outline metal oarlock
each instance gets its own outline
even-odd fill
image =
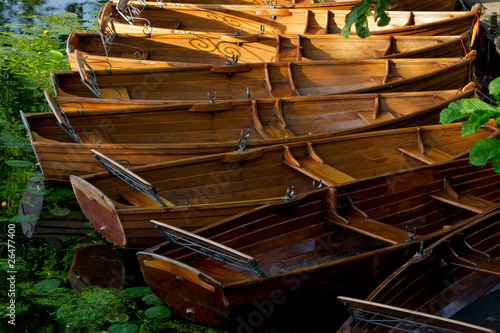
[[[295,195],[294,190],[294,186],[292,186],[291,189],[289,188],[288,187],[285,195],[283,199],[285,201],[292,200],[293,198],[294,193]]]
[[[225,56],[226,61],[225,65],[234,65],[238,62],[239,56],[234,54],[233,53],[232,58],[228,58],[228,55]]]
[[[413,240],[413,238],[416,234],[416,227],[413,228],[413,234],[410,234],[408,231],[408,226],[405,226],[405,232],[409,238],[409,241]]]
[[[214,101],[215,101],[217,97],[217,93],[215,92],[214,91],[214,95],[213,99],[211,96],[210,98],[210,92],[207,92],[207,97],[210,101],[210,103],[214,103]]]
[[[233,28],[235,29],[235,33],[234,36],[237,37],[235,36],[240,36],[243,30],[243,28],[241,25],[240,28],[239,32],[236,26]]]
[[[320,177],[318,186],[315,185],[315,181],[313,178],[312,184],[313,188],[318,189],[320,189],[323,185],[322,180]]]
[[[238,152],[242,152],[246,149],[247,145],[247,140],[250,135],[250,129],[247,129],[247,133],[244,137],[243,132],[243,130],[241,130],[240,135],[240,139],[238,140],[238,144],[239,148]]]

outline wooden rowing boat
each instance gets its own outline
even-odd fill
[[[68,180],[69,175],[82,175],[102,170],[90,151],[95,148],[112,159],[127,159],[131,166],[155,163],[215,153],[235,151],[244,147],[248,149],[266,145],[286,143],[323,138],[366,131],[435,124],[439,123],[439,112],[451,102],[474,95],[470,85],[461,90],[403,93],[334,95],[336,96],[249,100],[241,100],[228,103],[211,105],[194,103],[152,106],[109,110],[85,110],[81,113],[61,111],[47,91],[45,95],[53,113],[21,114],[30,140],[46,180]]]
[[[349,294],[364,285],[391,273],[390,266],[406,260],[418,250],[418,243],[434,239],[472,222],[485,211],[497,206],[500,175],[487,168],[482,169],[468,164],[467,159],[430,166],[388,176],[353,182],[312,193],[295,201],[266,206],[219,222],[193,233],[156,221],[157,230],[170,240],[139,253],[139,259],[145,280],[156,295],[178,312],[201,323],[221,325],[241,323],[238,319],[251,320],[257,304],[286,299],[288,302],[275,302],[275,308],[295,304],[320,307],[325,299],[331,303],[332,297],[340,291]],[[453,192],[458,193],[459,198],[448,200]],[[280,298],[276,297],[276,290],[280,291]],[[392,289],[396,294],[400,288]]]
[[[78,70],[74,53],[77,49],[95,70],[153,67],[169,67],[195,63],[202,64],[223,65],[227,63],[251,63],[281,61],[346,60],[389,58],[461,57],[469,53],[469,32],[459,36],[372,36],[364,39],[356,36],[346,39],[340,35],[297,35],[291,36],[257,35],[252,39],[212,34],[197,35],[193,34],[174,34],[149,37],[117,34],[113,31],[100,30],[100,33],[82,33],[75,31],[68,37],[66,50],[72,70]]]
[[[168,6],[172,4],[207,4],[248,5],[274,6],[280,8],[284,7],[288,8],[292,7],[296,8],[305,7],[311,8],[320,7],[330,7],[338,9],[349,9],[360,1],[354,0],[326,0],[323,2],[319,2],[311,0],[276,0],[272,1],[266,0],[216,0],[178,0],[166,2],[160,1],[154,2],[137,0],[147,5],[158,5],[158,3]],[[457,1],[453,0],[434,2],[410,0],[392,0],[390,6],[391,10],[421,11],[425,10],[440,11],[452,11],[456,9]],[[113,2],[117,3],[120,2],[116,0]]]
[[[141,33],[148,36],[176,33],[184,34],[201,33],[222,33],[232,35],[236,34],[252,38],[252,34],[338,34],[344,26],[349,10],[339,10],[328,8],[284,8],[256,7],[252,5],[236,5],[168,4],[156,4],[151,2],[146,6],[140,3],[127,0],[121,0],[118,4],[111,2],[106,3],[102,8],[99,17],[99,26],[105,27],[111,22],[118,33],[123,34],[132,33]],[[460,11],[389,11],[390,24],[379,27],[374,20],[368,20],[368,27],[372,34],[405,35],[461,35],[474,26],[480,14],[481,6],[470,12]],[[354,26],[351,33],[355,34]]]
[[[366,184],[362,179],[383,175],[377,182],[396,187],[413,186],[412,180],[405,180],[407,176],[393,176],[394,173],[444,161],[463,156],[478,137],[489,137],[496,130],[484,127],[479,134],[461,139],[460,127],[444,127],[440,126],[372,132],[304,142],[297,142],[284,145],[267,146],[243,151],[210,155],[126,169],[118,163],[93,150],[98,160],[108,171],[79,177],[75,176],[70,177],[79,205],[93,226],[112,242],[121,246],[140,247],[146,244],[157,244],[161,239],[149,222],[150,219],[157,219],[178,227],[182,226],[192,230],[208,225],[221,219],[270,202],[276,202],[309,192],[322,185],[335,186],[346,183]],[[496,180],[494,172],[485,168],[484,182]],[[422,181],[428,181],[432,170],[421,173]],[[460,168],[468,171],[468,166],[465,160]],[[443,184],[436,181],[433,187],[440,188]],[[163,199],[157,196],[168,196]],[[126,152],[122,158],[127,158]]]
[[[273,98],[310,95],[373,92],[425,91],[433,90],[459,89],[470,83],[476,54],[474,50],[464,58],[442,58],[386,59],[347,61],[280,62],[225,65],[197,65],[181,67],[94,71],[77,49],[75,53],[79,71],[52,72],[51,77],[55,93],[59,102],[79,102],[86,108],[99,108],[124,107],[157,103],[205,101],[210,104],[217,100]],[[63,105],[63,109],[75,107]]]
[[[498,326],[495,320],[485,320],[488,314],[498,313],[497,302],[489,303],[491,308],[483,307],[474,312],[467,306],[495,289],[497,294],[500,283],[500,211],[498,207],[492,211],[483,215],[474,222],[445,237],[417,254],[399,268],[384,281],[363,301],[346,298],[340,299],[348,308],[356,321],[351,318],[342,326],[339,332],[400,332],[403,327],[421,328],[423,332],[432,329],[436,332],[442,332],[437,327],[463,332],[496,332],[490,329]],[[456,324],[455,320],[461,320],[467,317],[468,322]],[[482,324],[490,328],[479,328],[471,326]],[[418,312],[423,316],[414,318],[413,312]],[[457,325],[470,326],[459,331]],[[472,314],[468,316],[463,315],[468,312]]]

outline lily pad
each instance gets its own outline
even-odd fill
[[[61,208],[57,207],[52,209],[51,208],[50,212],[52,215],[59,216],[65,216],[69,214],[70,212],[70,210],[66,208]]]
[[[162,305],[158,305],[147,309],[144,313],[146,317],[150,318],[161,319],[169,317],[171,313],[171,310],[167,307]]]
[[[129,316],[127,314],[123,313],[109,313],[106,315],[106,319],[111,322],[116,322],[123,323],[128,321],[129,320]]]
[[[129,288],[122,290],[122,294],[127,295],[125,296],[130,296],[134,298],[138,297],[142,297],[148,294],[152,293],[152,291],[147,287],[133,287]]]
[[[162,305],[163,303],[160,298],[158,298],[155,294],[151,293],[142,298],[143,301],[148,305]]]
[[[20,167],[32,167],[34,164],[31,162],[23,160],[9,160],[5,161],[5,163],[10,166],[17,168]]]
[[[50,193],[51,192],[47,189],[41,186],[32,186],[34,187],[29,187],[25,190],[28,192],[32,194],[43,196],[44,196]]]
[[[137,331],[139,327],[135,324],[127,322],[128,323],[119,323],[111,325],[108,329],[108,333],[133,333]]]
[[[51,279],[53,280],[45,280],[38,283],[33,286],[34,289],[44,292],[49,292],[54,290],[59,287],[60,283],[58,280],[57,280]]]
[[[36,221],[40,218],[38,216],[34,215],[27,214],[25,215],[21,215],[15,216],[11,218],[8,220],[9,222],[18,223],[23,223]]]

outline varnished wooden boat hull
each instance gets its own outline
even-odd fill
[[[151,68],[146,71],[137,69],[94,72],[97,85],[82,83],[81,77],[88,77],[90,72],[53,72],[51,77],[58,102],[70,102],[74,104],[62,104],[64,110],[74,110],[77,101],[85,108],[123,107],[161,103],[204,101],[216,97],[216,101],[240,99],[275,98],[295,96],[370,92],[394,92],[460,89],[470,82],[475,60],[474,50],[465,58],[428,58],[343,61],[289,62],[260,63],[229,66],[218,66],[200,65],[183,67]],[[93,92],[87,87],[92,85],[97,92]]]
[[[209,34],[201,35],[168,35],[152,37],[117,35],[106,53],[100,35],[96,33],[80,33],[75,31],[69,37],[67,43],[67,53],[72,70],[77,70],[74,51],[79,50],[95,70],[178,66],[195,63],[204,64],[223,65],[234,56],[239,63],[248,63],[282,61],[348,60],[380,58],[391,58],[458,57],[465,56],[469,49],[469,34],[458,36],[373,36],[364,39],[354,36],[347,39],[339,35],[315,35],[281,36],[257,35],[253,41],[242,38]]]
[[[418,169],[406,172],[349,183],[313,193],[296,201],[263,207],[199,230],[195,234],[254,258],[265,276],[260,276],[250,268],[234,267],[167,242],[160,244],[140,253],[139,258],[145,279],[152,290],[170,306],[183,315],[205,324],[240,324],[239,317],[249,321],[256,305],[272,301],[277,308],[294,304],[316,305],[315,299],[334,295],[340,291],[352,293],[363,284],[391,273],[386,270],[392,264],[414,255],[418,248],[419,241],[431,241],[474,221],[482,214],[471,211],[462,204],[461,208],[427,197],[442,192],[444,174],[456,191],[465,196],[476,195],[488,198],[492,208],[500,201],[500,196],[495,194],[500,176],[491,170],[470,166],[466,159]],[[280,298],[276,296],[275,290],[280,290]],[[285,299],[289,302],[275,302]]]
[[[365,300],[400,308],[410,311],[415,311],[444,318],[453,318],[456,313],[486,293],[497,287],[500,282],[500,266],[498,262],[500,255],[500,209],[497,207],[480,218],[475,222],[445,237],[427,248],[419,255],[412,258],[399,268],[377,287]],[[381,318],[366,314],[364,319],[354,323],[351,318],[342,326],[339,332],[365,332],[369,330],[373,332],[397,332],[404,325],[404,321],[387,322],[387,328],[367,321]],[[428,325],[433,323],[425,320],[416,325]],[[356,313],[363,315],[365,311],[361,310]],[[478,332],[471,329],[466,332]],[[484,308],[485,312],[492,310]],[[469,324],[478,324],[473,322]]]
[[[320,184],[338,186],[345,183],[358,183],[362,179],[383,175],[392,175],[382,182],[400,179],[404,182],[403,178],[393,177],[393,173],[459,157],[467,153],[467,149],[479,138],[494,134],[491,129],[483,128],[477,135],[458,140],[461,135],[461,128],[438,126],[437,131],[422,129],[421,134],[415,128],[366,133],[314,141],[291,143],[286,146],[268,146],[237,153],[216,154],[140,167],[131,168],[137,175],[159,189],[159,194],[169,196],[174,207],[151,206],[123,199],[137,192],[118,178],[102,173],[79,177],[71,176],[71,181],[81,208],[95,228],[111,241],[121,246],[142,247],[146,244],[156,244],[162,239],[149,223],[149,219],[157,219],[178,227],[182,226],[192,230],[211,224],[218,220],[269,202],[279,202],[291,192],[300,195],[311,191]],[[419,153],[420,136],[424,153]],[[108,212],[109,216],[104,216],[99,212]],[[189,205],[184,205],[186,197]],[[102,198],[99,203],[95,198]]]
[[[64,181],[71,175],[82,175],[103,170],[95,159],[91,149],[96,149],[115,160],[127,160],[131,166],[135,166],[238,150],[242,131],[244,136],[248,135],[247,148],[317,139],[366,131],[437,124],[439,120],[439,112],[451,102],[463,98],[472,97],[473,91],[470,86],[461,93],[446,91],[403,93],[342,95],[317,98],[304,97],[294,98],[233,101],[226,108],[213,112],[202,111],[206,104],[192,104],[135,108],[111,111],[100,111],[84,110],[83,114],[67,113],[69,123],[76,133],[96,133],[80,136],[80,142],[76,142],[61,128],[53,114],[22,114],[31,143],[46,179]]]
[[[142,13],[130,16],[125,8],[109,2],[103,6],[100,15],[100,25],[106,25],[109,16],[117,33],[141,33],[152,36],[175,33],[183,34],[196,33],[224,33],[234,35],[235,31],[244,34],[261,34],[263,28],[265,33],[272,34],[339,34],[345,23],[345,18],[350,10],[338,10],[327,7],[321,8],[276,8],[235,5],[166,4],[160,5],[152,3],[146,8],[136,2],[129,5]],[[407,35],[460,35],[472,28],[477,19],[477,14],[473,12],[465,12],[453,11],[448,12],[434,11],[389,11],[391,21],[389,25],[380,27],[372,20],[368,20],[368,25],[372,34]],[[130,17],[128,21],[118,12],[117,8],[122,8],[121,13]],[[355,34],[354,26],[351,33]]]
[[[456,1],[447,1],[433,2],[431,3],[423,1],[407,0],[391,0],[391,10],[419,11],[420,10],[445,11],[453,11],[456,7]],[[274,1],[275,6],[282,7],[293,7],[297,8],[304,7],[332,7],[340,9],[349,9],[360,1],[350,0],[327,0],[323,2],[317,2],[309,0],[298,1],[282,0]],[[178,4],[204,4],[253,5],[269,5],[266,1],[258,0],[223,0],[219,1],[211,0],[190,0],[186,1],[180,0],[171,2]],[[149,5],[152,1],[145,1]]]

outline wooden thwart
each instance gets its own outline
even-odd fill
[[[434,194],[430,194],[431,198],[452,205],[474,212],[479,213],[483,212],[492,208],[496,205],[495,203],[488,201],[478,197],[467,195],[460,195],[460,198],[458,200],[444,191],[441,192]]]
[[[324,163],[314,150],[312,144],[308,143],[308,149],[309,157],[294,158],[291,150],[288,146],[284,146],[284,154],[285,158],[284,163],[298,171],[310,177],[319,181],[321,179],[324,185],[330,186],[342,184],[356,179],[331,166]]]
[[[421,153],[420,149],[416,147],[398,147],[397,149],[401,152],[405,154],[423,162],[427,164],[433,164],[449,160],[453,157],[449,154],[437,148],[429,147],[425,147],[425,153]]]
[[[451,246],[449,241],[445,241],[445,248],[448,255],[447,260],[452,264],[457,266],[466,268],[472,270],[483,272],[493,275],[500,276],[500,260],[492,259],[481,259],[476,256],[473,260],[460,256]]]
[[[372,219],[359,216],[355,214],[349,214],[341,217],[349,222],[346,224],[343,220],[335,219],[331,219],[330,221],[340,226],[380,240],[390,244],[395,244],[410,240],[410,238],[404,230],[388,225]]]

